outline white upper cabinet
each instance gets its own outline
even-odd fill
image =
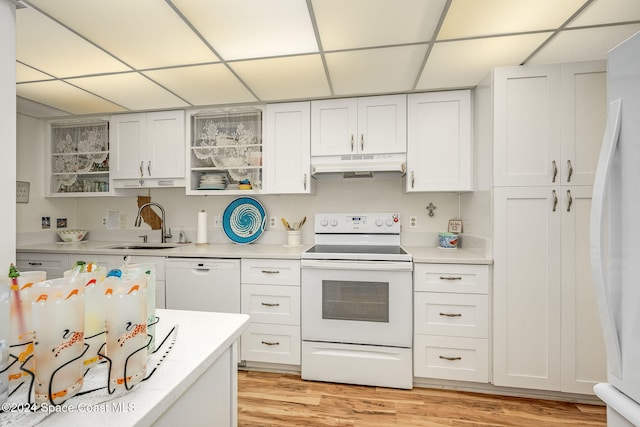
[[[189,116],[187,133],[190,137],[190,142],[187,148],[187,158],[189,170],[186,181],[186,195],[217,195],[230,194],[247,195],[263,193],[263,127],[264,106],[250,107],[225,108],[206,110],[194,110],[189,112]]]
[[[185,111],[179,110],[117,115],[111,116],[110,127],[110,133],[112,164],[112,178],[116,187],[184,186],[185,173]]]
[[[536,66],[534,67],[506,67],[496,69],[494,73],[494,186],[507,186],[553,185],[559,182],[561,124],[560,115],[561,84],[558,66]]]
[[[496,69],[494,75],[494,185],[499,186],[529,186],[566,184],[591,185],[598,158],[606,105],[602,100],[606,98],[606,67],[603,61],[556,65],[523,67],[506,67]]]
[[[311,156],[338,155],[406,153],[406,95],[389,95],[355,98],[311,101]]]
[[[561,184],[578,185],[592,185],[596,169],[605,127],[607,114],[606,109],[606,65],[604,61],[590,61],[577,63],[563,64],[561,68],[562,94],[562,110],[561,179]]]
[[[413,94],[408,95],[407,156],[407,174],[405,180],[405,192],[431,191],[472,191],[472,155],[470,90],[453,91]]]
[[[267,193],[284,194],[307,194],[312,192],[310,157],[310,102],[293,102],[291,103],[268,104],[266,108],[266,137],[264,145],[264,160],[265,166],[264,173],[265,189]]]
[[[94,118],[94,119],[65,121],[59,122],[49,122],[47,126],[50,139],[46,145],[45,182],[46,197],[93,196],[112,195],[109,188],[110,172],[108,118]]]

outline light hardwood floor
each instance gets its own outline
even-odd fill
[[[405,390],[304,381],[297,375],[242,371],[238,374],[238,423],[239,427],[304,426],[346,426],[369,427],[404,426],[524,426],[538,427],[557,426],[606,426],[605,407],[554,401],[420,388]]]

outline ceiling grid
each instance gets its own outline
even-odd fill
[[[34,104],[36,117],[106,114],[133,111],[240,105],[352,96],[361,96],[473,88],[493,67],[605,59],[607,51],[640,30],[640,8],[637,0],[426,0],[237,0],[230,2],[226,0],[66,0],[60,3],[47,0],[23,0],[16,12],[17,26],[16,76],[19,112]]]

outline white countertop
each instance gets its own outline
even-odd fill
[[[274,244],[249,244],[245,245],[226,243],[201,245],[189,244],[176,244],[176,248],[158,249],[135,249],[131,250],[119,249],[111,249],[112,246],[131,244],[132,245],[141,244],[139,242],[89,241],[84,241],[76,243],[52,242],[17,246],[17,251],[24,252],[84,254],[120,255],[133,254],[148,256],[173,257],[257,258],[300,259],[300,254],[312,245],[304,245],[292,247]]]
[[[82,425],[94,427],[131,426],[137,425],[148,426],[157,420],[218,358],[228,348],[236,341],[248,326],[249,316],[245,314],[238,314],[169,310],[157,309],[156,314],[161,320],[156,326],[157,337],[164,338],[174,325],[178,325],[177,339],[172,349],[152,377],[127,394],[108,402],[108,407],[113,408],[112,404],[123,403],[123,407],[134,409],[128,412],[110,411],[95,413],[77,411],[63,414],[53,414],[44,419],[38,426],[78,426]]]
[[[77,243],[52,242],[19,246],[17,250],[21,252],[49,253],[90,254],[117,255],[132,254],[150,256],[173,257],[251,258],[300,259],[300,255],[313,245],[304,245],[293,247],[274,244],[253,244],[243,245],[227,243],[200,245],[188,244],[178,244],[176,248],[172,248],[156,250],[140,249],[129,250],[119,249],[113,249],[109,247],[127,243],[102,241],[85,241]],[[431,246],[403,246],[404,250],[411,254],[415,263],[450,263],[473,264],[492,264],[492,259],[471,250],[460,248],[453,250],[446,250]]]
[[[447,264],[451,263],[462,264],[492,264],[494,260],[470,250],[459,248],[451,250],[437,247],[421,246],[402,246],[406,251],[412,255],[414,263],[438,263]]]

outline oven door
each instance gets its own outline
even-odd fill
[[[341,343],[393,346],[410,348],[412,341],[412,262],[387,262],[302,260],[302,287],[301,291],[302,317],[302,340]]]

